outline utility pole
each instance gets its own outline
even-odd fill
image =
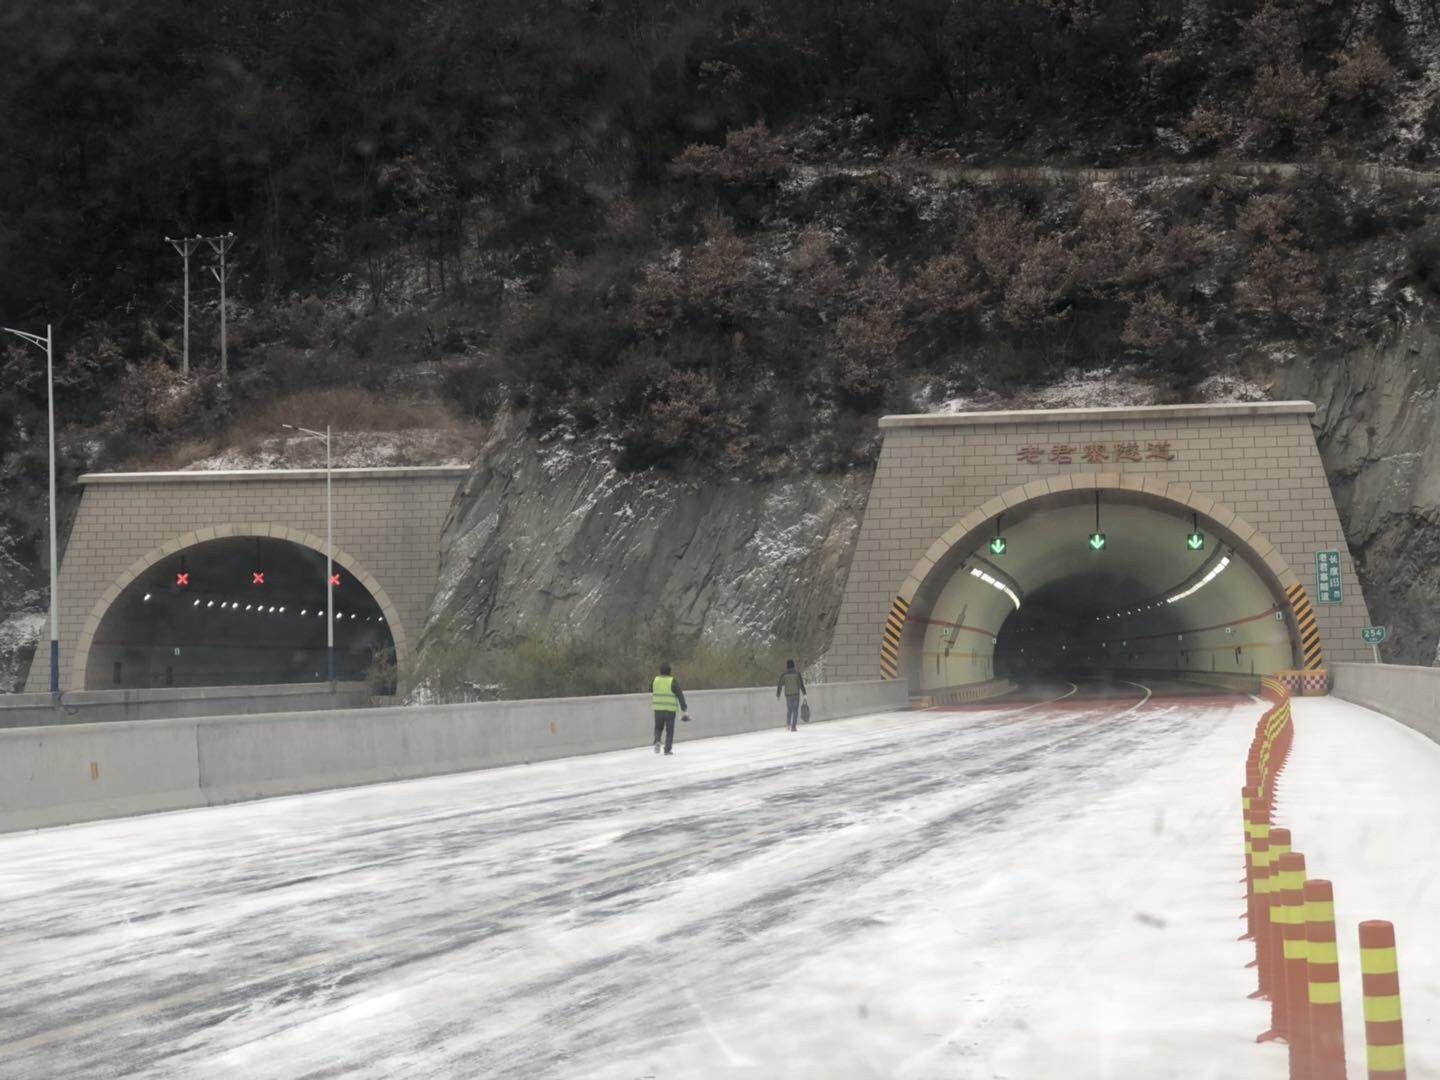
[[[176,239],[168,237],[165,238],[182,257],[184,266],[184,304],[183,313],[182,376],[189,376],[190,280],[189,263],[190,257],[203,241],[200,236],[195,237]]]
[[[14,335],[43,350],[46,354],[49,461],[49,511],[50,583],[50,689],[53,700],[59,702],[59,617],[58,560],[56,514],[56,466],[53,373],[53,336],[51,327],[48,323],[44,338],[38,335],[6,327],[0,327],[5,332]]]
[[[225,382],[228,378],[227,316],[226,287],[226,254],[235,241],[235,234],[231,232],[217,237],[206,237],[205,240],[219,257],[218,269],[212,266],[211,271],[220,285],[220,332],[221,354],[221,379]]]

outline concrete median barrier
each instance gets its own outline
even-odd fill
[[[616,696],[405,707],[348,709],[0,730],[0,832],[525,763],[649,745],[652,727],[648,693]],[[784,727],[784,710],[771,688],[696,691],[686,695],[694,721],[677,725],[677,742]],[[907,692],[904,682],[875,681],[814,685],[809,695],[814,723],[907,707]]]
[[[302,683],[267,685],[73,691],[63,694],[58,705],[48,693],[0,694],[0,729],[59,725],[216,716],[359,707],[365,705],[371,696],[366,683],[341,681],[333,691],[327,683]]]

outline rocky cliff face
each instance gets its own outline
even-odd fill
[[[724,645],[793,647],[795,652],[814,656],[831,635],[870,481],[869,471],[754,481],[705,480],[658,472],[618,473],[606,446],[574,440],[537,441],[528,435],[522,414],[502,415],[457,497],[443,536],[441,572],[425,646],[446,634],[488,646],[519,636],[624,635],[657,618],[673,622],[676,632]]]
[[[1316,435],[1373,620],[1388,626],[1391,634],[1381,657],[1391,663],[1426,664],[1440,661],[1436,643],[1440,635],[1440,398],[1440,328],[1417,323],[1384,343],[1349,352],[1343,360],[1304,362],[1279,370],[1275,395],[1308,398],[1317,403]]]

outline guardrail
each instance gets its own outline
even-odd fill
[[[1332,665],[1333,695],[1384,714],[1440,743],[1440,668],[1401,665],[1346,662]]]
[[[1333,886],[1329,880],[1308,878],[1304,856],[1295,850],[1291,830],[1277,825],[1278,784],[1296,737],[1288,690],[1279,680],[1266,678],[1261,693],[1272,705],[1259,719],[1245,764],[1245,784],[1241,791],[1244,838],[1247,929],[1240,939],[1254,941],[1258,987],[1250,996],[1270,1003],[1270,1025],[1256,1041],[1283,1040],[1288,1044],[1290,1080],[1344,1080],[1346,1073],[1342,1025],[1342,985],[1335,934]],[[1359,924],[1370,1080],[1403,1080],[1405,1073],[1401,1011],[1392,924],[1375,920]]]

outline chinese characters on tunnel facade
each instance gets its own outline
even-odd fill
[[[1017,460],[1029,464],[1071,464],[1077,462],[1095,464],[1116,462],[1171,461],[1177,458],[1170,442],[1162,441],[1143,444],[1136,442],[1096,443],[1079,444],[1055,443],[1048,447],[1033,444],[1020,447],[1017,451]]]

